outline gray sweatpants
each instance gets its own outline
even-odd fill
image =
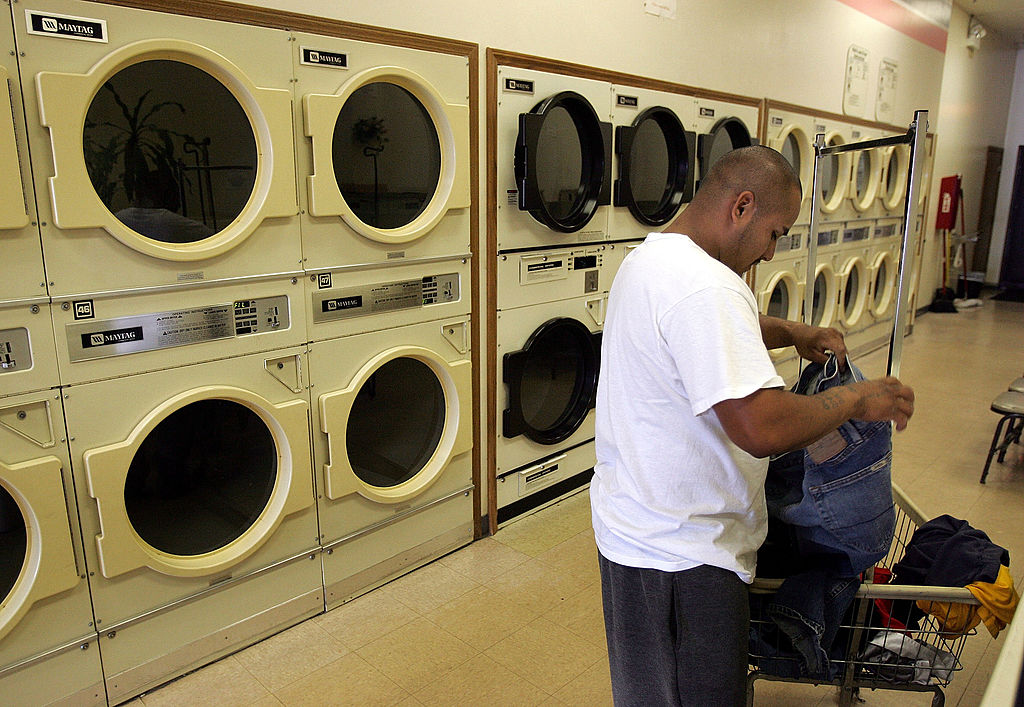
[[[733,572],[706,565],[679,572],[670,572],[619,565],[599,555],[605,624],[615,707],[692,706],[696,707],[744,705],[749,613],[747,586]]]

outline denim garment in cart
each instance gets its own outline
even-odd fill
[[[793,528],[797,549],[805,566],[826,569],[837,577],[854,577],[885,557],[893,537],[895,518],[891,489],[891,423],[849,420],[824,438],[805,449],[783,455],[770,461],[766,484],[766,493],[769,515]],[[863,374],[847,360],[846,370],[840,372],[837,357],[831,353],[825,364],[812,363],[805,370],[793,391],[800,394],[815,394],[834,387],[864,380]]]

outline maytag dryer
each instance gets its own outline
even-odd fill
[[[599,370],[601,333],[612,274],[606,270],[611,262],[610,245],[591,244],[527,253],[498,255],[498,295],[496,368],[497,388],[492,442],[495,446],[497,517],[498,524],[530,512],[588,484],[595,461],[593,412]]]
[[[87,564],[110,702],[119,702],[323,610],[322,580],[311,460],[305,310],[298,303],[302,286],[298,279],[253,280],[181,289],[172,301],[161,291],[59,303],[54,316],[64,386],[62,390]]]
[[[25,138],[24,111],[11,14],[0,12],[0,84],[9,100],[0,99],[0,258],[5,263],[4,274],[0,279],[0,301],[45,299],[47,293],[32,185],[28,148]]]
[[[466,57],[306,34],[295,34],[293,44],[297,93],[302,96],[296,103],[303,243],[306,270],[365,264],[390,264],[416,259],[467,255],[470,251],[470,151],[469,69]]]
[[[855,212],[847,195],[851,188],[851,179],[853,160],[853,153],[841,153],[821,157],[819,167],[819,226],[817,236],[817,245],[819,252],[833,252],[839,249],[841,243],[846,220],[854,218]],[[823,134],[825,147],[835,146],[850,143],[852,138],[850,126],[833,120],[816,116],[812,125],[815,136]]]
[[[505,66],[497,66],[496,169],[498,195],[496,233],[498,252],[608,240],[608,214],[612,189],[612,134],[610,97],[611,85],[607,82]]]
[[[758,263],[753,275],[753,289],[760,313],[792,321],[801,321],[804,286],[806,279],[807,245],[808,225],[794,224],[787,234],[777,239],[775,253],[772,260]],[[778,372],[789,384],[794,382],[799,373],[799,357],[794,347],[789,346],[779,349],[771,349],[769,353]]]
[[[767,129],[766,127],[767,145],[781,153],[793,167],[800,180],[802,191],[802,199],[800,212],[795,224],[809,225],[814,165],[814,120],[812,116],[793,110],[787,110],[769,105],[766,115]]]
[[[907,196],[910,149],[908,145],[896,145],[884,149],[882,158],[883,168],[880,183],[879,199],[882,203],[882,218],[903,218]]]
[[[71,471],[60,391],[47,389],[0,398],[0,692],[6,705],[74,704],[79,705],[107,705],[97,632],[94,622]]]
[[[474,532],[473,421],[473,384],[468,261],[464,259],[404,264],[392,268],[346,272],[339,282],[330,271],[312,274],[307,280],[307,303],[311,308],[310,372],[314,454],[326,603],[331,608],[472,541]]]
[[[64,296],[294,272],[302,269],[294,161],[291,44],[283,31],[74,0],[33,0],[17,4],[15,16],[20,68],[50,295]]]
[[[880,198],[883,191],[883,172],[885,153],[881,147],[851,152],[853,163],[851,173],[851,181],[848,194],[853,211],[849,220],[858,221],[874,219],[884,215]],[[882,138],[882,131],[856,126],[850,128],[853,142]]]
[[[697,134],[698,169],[697,180],[703,179],[715,162],[731,150],[758,144],[760,117],[760,100],[736,98],[731,100],[700,97],[695,100],[695,112],[693,128]]]
[[[610,239],[642,238],[651,232],[664,230],[693,197],[696,169],[696,136],[692,130],[694,106],[693,97],[620,85],[612,85],[612,120],[614,125],[613,190],[613,207],[608,216],[608,232]]]

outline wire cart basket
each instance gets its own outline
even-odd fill
[[[749,659],[751,667],[747,680],[747,705],[753,705],[755,681],[762,680],[836,685],[839,689],[839,705],[854,705],[859,689],[890,689],[933,693],[932,706],[939,707],[945,703],[943,689],[963,667],[960,660],[966,637],[976,633],[976,629],[952,632],[944,627],[946,616],[943,612],[958,604],[979,605],[978,601],[966,588],[901,585],[878,583],[900,559],[913,533],[927,519],[897,485],[892,487],[897,521],[889,553],[868,574],[873,574],[875,582],[866,577],[840,627],[832,655],[829,673],[837,676],[832,679],[784,677],[766,672],[758,667],[768,661],[790,661],[795,674],[797,658],[778,658],[779,645],[769,646],[772,650],[751,652]],[[751,616],[751,630],[772,636],[772,619],[757,610],[755,602]],[[752,594],[770,595],[781,585],[782,580],[756,579],[750,590]],[[936,602],[915,627],[909,616],[920,602]],[[901,661],[888,660],[898,653],[904,655]]]

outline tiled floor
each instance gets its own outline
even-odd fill
[[[133,705],[471,705],[599,705],[611,703],[596,559],[585,492],[507,526],[494,534],[358,599],[140,697]],[[908,429],[895,437],[894,478],[929,516],[944,513],[967,519],[1010,550],[1017,586],[1024,577],[1024,525],[1020,521],[1024,492],[1024,452],[1013,448],[1004,465],[994,465],[987,486],[977,483],[997,418],[988,408],[993,397],[1024,371],[1024,304],[986,301],[982,309],[954,314],[929,314],[918,319],[914,334],[906,342],[901,377],[917,390],[917,412]],[[965,668],[947,689],[947,705],[978,705],[1002,642],[983,632],[969,639],[963,657]],[[797,686],[760,681],[755,690],[757,705],[834,705],[834,691],[828,687]],[[862,695],[869,705],[928,705],[929,696],[878,690]],[[884,352],[857,361],[868,376],[885,370]]]

